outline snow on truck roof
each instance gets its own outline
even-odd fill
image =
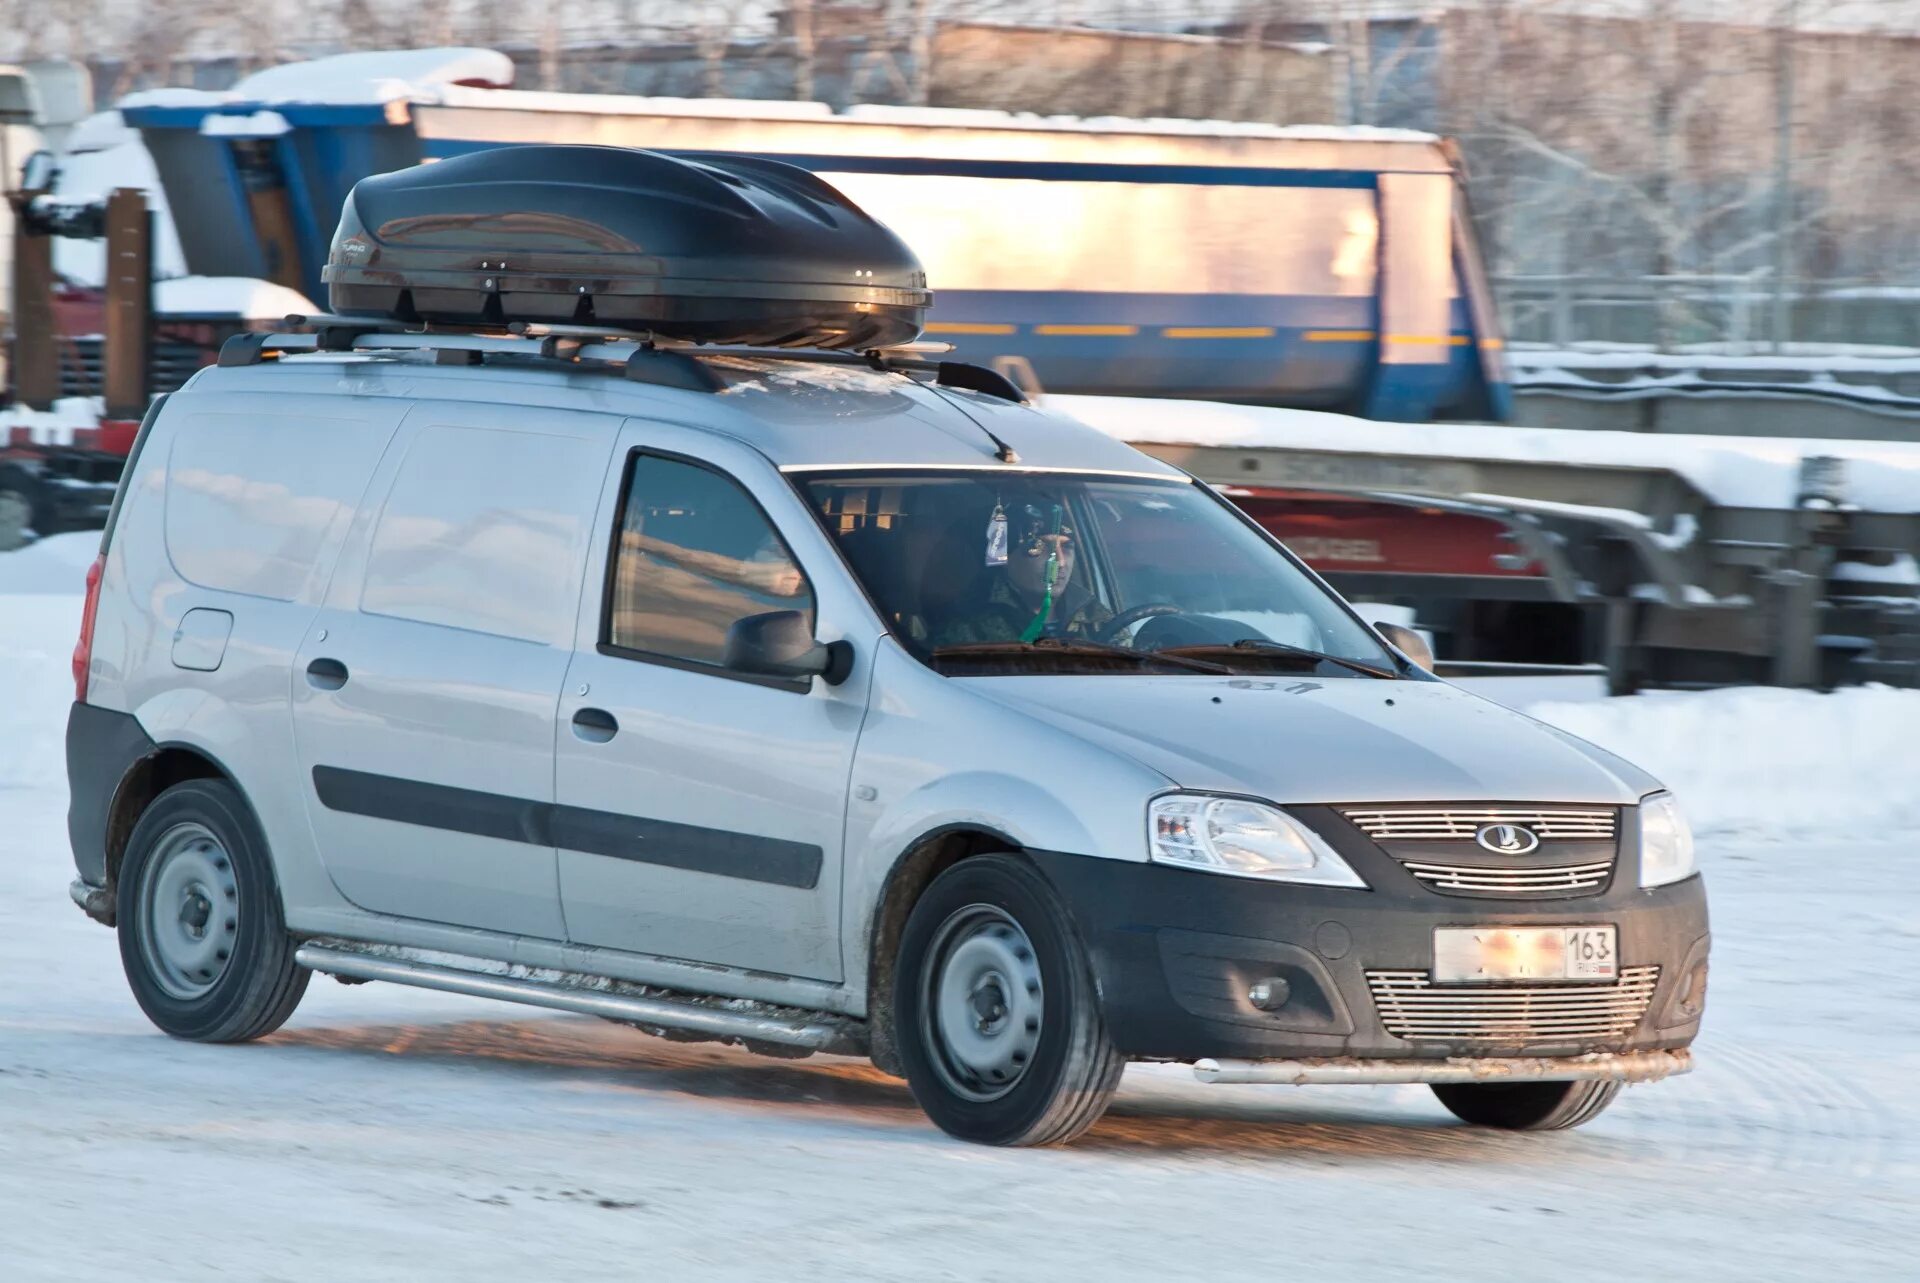
[[[1158,117],[1081,117],[986,109],[913,107],[876,104],[857,104],[837,112],[827,103],[755,99],[693,98],[484,89],[450,86],[436,93],[432,101],[441,106],[620,115],[657,115],[806,122],[1056,132],[1252,138],[1318,142],[1437,143],[1439,136],[1423,131],[1368,126],[1280,125],[1260,122]]]
[[[1422,131],[1365,126],[1279,125],[1259,122],[1173,118],[1080,117],[980,109],[915,107],[862,104],[838,112],[823,102],[524,91],[513,90],[513,64],[505,54],[482,48],[435,48],[342,54],[272,67],[245,77],[225,91],[166,88],[135,92],[120,100],[122,108],[201,108],[207,110],[300,105],[373,106],[402,101],[428,106],[531,112],[568,112],[607,116],[652,116],[1055,133],[1259,139],[1302,142],[1436,144],[1438,136]]]
[[[123,108],[215,107],[250,103],[358,105],[427,98],[452,85],[510,86],[513,81],[513,64],[505,54],[484,48],[440,47],[435,48],[347,53],[271,67],[242,78],[226,91],[210,91],[182,88],[162,88],[126,94],[117,105]]]

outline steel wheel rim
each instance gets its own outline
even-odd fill
[[[995,906],[975,903],[951,913],[934,934],[922,980],[920,1032],[935,1071],[947,1089],[962,1098],[983,1103],[1004,1097],[1021,1082],[1034,1061],[1044,1022],[1044,989],[1036,953],[1026,933],[1009,914]]]
[[[210,829],[196,822],[183,822],[165,831],[146,863],[137,902],[139,951],[151,977],[165,993],[178,1000],[200,998],[217,984],[229,965],[237,938],[239,901],[231,856]]]

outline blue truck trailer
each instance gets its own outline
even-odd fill
[[[937,295],[927,333],[954,342],[966,358],[1033,375],[1048,391],[1198,398],[1336,410],[1387,420],[1504,420],[1511,404],[1498,321],[1474,239],[1458,156],[1443,139],[1408,131],[1185,121],[1057,118],[974,111],[859,106],[837,114],[823,104],[539,93],[448,84],[409,98],[315,93],[323,78],[304,77],[282,97],[160,93],[122,106],[154,157],[192,273],[260,277],[324,298],[318,275],[344,194],[360,177],[496,146],[560,142],[769,156],[812,169],[892,227],[908,229]]]

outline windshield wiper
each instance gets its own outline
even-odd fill
[[[1009,641],[959,644],[939,647],[932,651],[933,659],[1029,655],[1122,657],[1144,664],[1159,662],[1194,671],[1216,674],[1230,674],[1234,671],[1229,666],[1202,658],[1175,654],[1168,651],[1139,651],[1120,646],[1088,641],[1043,638],[1033,642]]]
[[[1392,670],[1372,664],[1287,643],[1257,638],[1244,638],[1229,644],[1209,644],[1174,647],[1152,653],[1196,658],[1214,655],[1230,657],[1252,653],[1297,659],[1316,663],[1329,662],[1369,676],[1385,679],[1399,679],[1399,674]]]

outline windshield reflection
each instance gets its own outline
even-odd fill
[[[817,475],[802,481],[813,504],[895,634],[917,656],[951,673],[1035,672],[1267,672],[1316,667],[1325,676],[1394,676],[1396,664],[1371,633],[1234,510],[1196,485],[1174,481],[995,471]]]

